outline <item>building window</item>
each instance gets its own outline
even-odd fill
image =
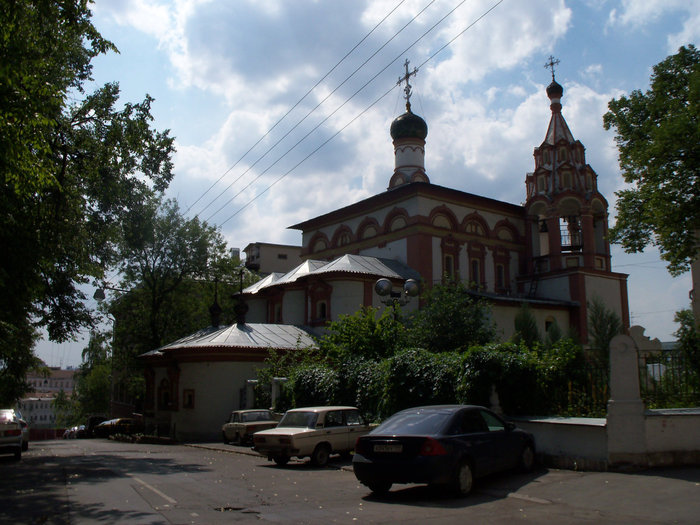
[[[194,389],[183,389],[183,408],[194,409],[194,405],[195,393]]]
[[[497,291],[503,291],[505,288],[505,272],[503,264],[496,264],[496,287]]]
[[[276,257],[281,260],[287,260],[288,257],[286,253],[281,253]]]
[[[327,305],[325,301],[322,301],[318,303],[317,308],[317,316],[319,320],[326,320],[327,318]]]
[[[478,259],[472,259],[471,264],[471,268],[470,281],[472,285],[478,287],[481,281],[480,274],[480,265]]]
[[[452,280],[454,277],[455,272],[454,269],[454,259],[452,255],[445,255],[443,265],[443,274],[447,279]]]

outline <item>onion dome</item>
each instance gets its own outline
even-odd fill
[[[408,138],[419,138],[417,139],[425,140],[428,130],[426,122],[419,116],[413,113],[409,109],[406,113],[402,114],[393,121],[390,128],[390,133],[393,140]]]
[[[563,95],[563,87],[559,84],[554,79],[546,89],[547,96],[551,99],[561,99]]]

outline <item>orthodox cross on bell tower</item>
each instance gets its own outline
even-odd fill
[[[552,79],[553,83],[555,80],[555,65],[557,65],[561,62],[557,59],[555,59],[551,54],[548,60],[548,62],[543,66],[547,69],[551,69]]]
[[[418,69],[414,67],[413,71],[409,71],[408,67],[410,62],[407,58],[404,64],[405,68],[405,72],[404,76],[398,78],[397,85],[399,85],[405,81],[406,85],[403,90],[405,94],[404,97],[406,100],[406,108],[407,112],[411,112],[410,107],[411,86],[409,82],[410,76],[417,76]]]

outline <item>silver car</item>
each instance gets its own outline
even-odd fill
[[[23,447],[23,434],[20,420],[12,409],[0,409],[0,453],[13,453],[16,459],[21,459]]]

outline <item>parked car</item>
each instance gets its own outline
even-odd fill
[[[94,434],[97,437],[108,437],[115,434],[125,434],[129,435],[141,432],[143,431],[143,425],[137,419],[131,418],[118,418],[104,421],[95,427]]]
[[[242,410],[232,411],[227,422],[222,427],[222,439],[225,444],[231,442],[243,444],[246,443],[252,443],[254,433],[260,431],[276,427],[279,422],[279,418],[275,416],[272,411],[265,409],[250,409],[248,410]]]
[[[85,433],[84,438],[91,438],[95,436],[95,427],[99,424],[109,419],[103,415],[92,415],[88,417],[87,423],[85,426]]]
[[[357,408],[345,406],[332,406],[330,407],[314,407],[293,409],[286,412],[276,428],[257,432],[253,436],[254,450],[279,465],[285,465],[291,457],[310,457],[314,466],[326,466],[331,453],[350,454],[358,437],[367,434],[371,428],[363,421]]]
[[[410,483],[444,485],[451,487],[458,495],[467,495],[471,490],[475,479],[493,473],[520,467],[524,470],[532,470],[535,459],[535,443],[532,435],[518,428],[484,407],[469,405],[445,405],[417,407],[401,411],[390,417],[366,436],[360,437],[357,441],[352,462],[354,472],[358,480],[373,492],[379,494],[388,492],[394,483],[405,484]]]
[[[10,409],[0,409],[0,453],[13,453],[16,459],[21,459],[23,448],[23,434],[20,420],[16,415],[14,410]]]

